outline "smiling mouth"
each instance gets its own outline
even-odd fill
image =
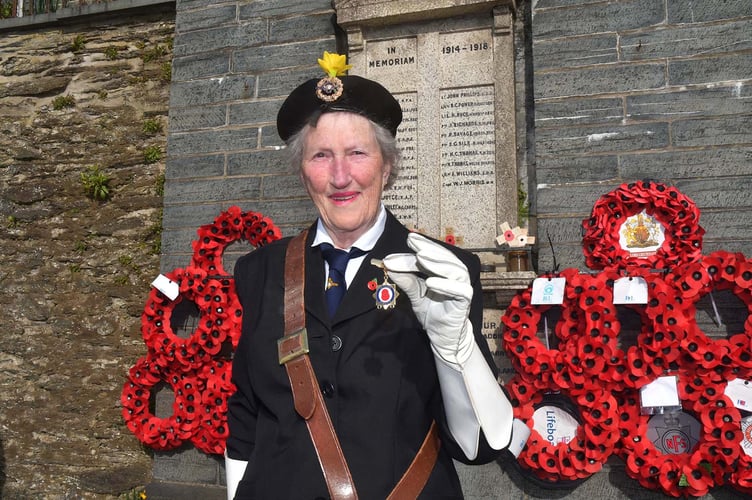
[[[340,203],[349,201],[356,198],[359,194],[356,192],[351,192],[347,193],[336,193],[329,196],[332,201]]]

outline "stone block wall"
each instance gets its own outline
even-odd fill
[[[332,52],[337,50],[332,20],[334,13],[329,0],[306,1],[266,0],[249,2],[205,0],[188,0],[177,3],[170,107],[163,224],[162,269],[167,271],[188,265],[192,252],[191,244],[199,226],[210,223],[222,211],[233,205],[270,216],[286,235],[296,233],[314,219],[314,210],[299,181],[297,173],[288,166],[276,130],[276,113],[284,98],[299,84],[320,72],[316,61],[325,50]],[[155,454],[154,483],[146,490],[150,498],[173,498],[198,495],[202,498],[223,497],[224,462],[187,446],[175,452]],[[225,252],[224,268],[230,272],[237,257],[251,249],[246,243],[236,243]],[[159,394],[158,411],[171,414],[170,394]],[[197,484],[204,485],[198,494]]]
[[[606,3],[578,0],[539,0],[532,9],[532,30],[535,133],[535,190],[538,237],[542,244],[549,234],[555,245],[555,257],[547,245],[540,247],[539,271],[551,270],[554,258],[561,267],[585,268],[581,247],[580,221],[588,216],[597,197],[630,180],[653,179],[675,186],[694,200],[701,211],[700,223],[706,230],[703,254],[720,249],[752,254],[752,196],[752,134],[748,125],[752,117],[752,58],[749,35],[752,30],[752,3],[741,0],[627,0]]]
[[[300,83],[320,72],[316,60],[325,50],[336,51],[331,1],[325,0],[303,2],[276,0],[245,2],[219,2],[207,0],[180,2],[177,9],[172,85],[170,99],[170,123],[164,215],[164,265],[167,269],[186,264],[192,251],[190,244],[198,226],[211,222],[218,213],[232,205],[272,216],[285,235],[294,233],[314,219],[313,209],[293,170],[287,165],[276,130],[276,113],[286,95]],[[246,249],[228,250],[228,259]]]

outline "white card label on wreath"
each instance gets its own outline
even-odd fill
[[[575,437],[579,425],[575,417],[562,408],[555,406],[546,405],[536,409],[533,415],[533,429],[537,432],[552,445],[554,446],[560,443],[567,443]]]
[[[620,226],[619,233],[619,243],[622,249],[628,252],[631,257],[640,258],[645,258],[654,255],[662,245],[665,239],[664,228],[662,224],[655,218],[644,211],[627,218],[624,223]]]
[[[532,288],[531,299],[531,304],[536,305],[559,305],[563,303],[565,283],[566,279],[562,277],[554,278],[547,278],[543,277],[534,279]]]
[[[647,304],[648,300],[648,286],[646,280],[641,277],[623,277],[618,279],[614,282],[613,301],[614,304]]]
[[[520,454],[528,440],[531,432],[530,429],[522,420],[516,418],[513,419],[512,432],[512,437],[508,449],[514,456],[516,459]]]
[[[658,414],[681,409],[678,388],[678,378],[675,376],[663,376],[640,388],[641,408],[641,413],[648,415]]]
[[[733,403],[736,408],[743,410],[752,411],[752,381],[735,378],[727,383],[724,393]]]
[[[743,450],[748,456],[752,456],[752,415],[750,415],[741,419],[741,426],[743,438],[742,437],[741,445]]]
[[[173,301],[178,297],[179,293],[179,285],[162,274],[160,274],[154,280],[151,285]]]

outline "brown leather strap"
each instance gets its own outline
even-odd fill
[[[304,256],[307,230],[290,240],[286,255],[285,274],[285,335],[279,342],[280,363],[285,365],[291,385],[296,410],[305,420],[319,460],[331,498],[335,500],[357,499],[357,495],[351,475],[332,424],[308,356],[307,335],[305,328],[304,289]]]
[[[306,230],[291,240],[287,248],[285,266],[285,334],[278,342],[279,363],[285,365],[291,385],[296,410],[306,421],[332,500],[358,499],[354,483],[330,418],[309,359],[305,321],[304,293],[305,275],[304,271]],[[389,496],[387,500],[415,499],[424,487],[434,467],[440,446],[436,423],[433,422],[416,456]]]
[[[433,421],[421,447],[412,462],[386,500],[416,499],[422,491],[433,469],[437,459],[440,446],[440,439],[438,436],[437,423]]]

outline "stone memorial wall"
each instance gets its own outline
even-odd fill
[[[517,222],[516,196],[518,175],[516,169],[515,122],[503,119],[514,106],[513,44],[511,35],[512,13],[504,2],[469,1],[463,16],[445,17],[451,14],[441,4],[418,2],[398,6],[393,2],[334,2],[338,10],[338,23],[346,29],[352,72],[380,82],[398,97],[405,111],[405,120],[398,132],[398,140],[405,153],[404,167],[391,191],[386,192],[385,202],[405,224],[437,238],[454,237],[457,245],[471,249],[494,248],[499,224],[504,221]],[[423,22],[404,21],[419,16]]]

